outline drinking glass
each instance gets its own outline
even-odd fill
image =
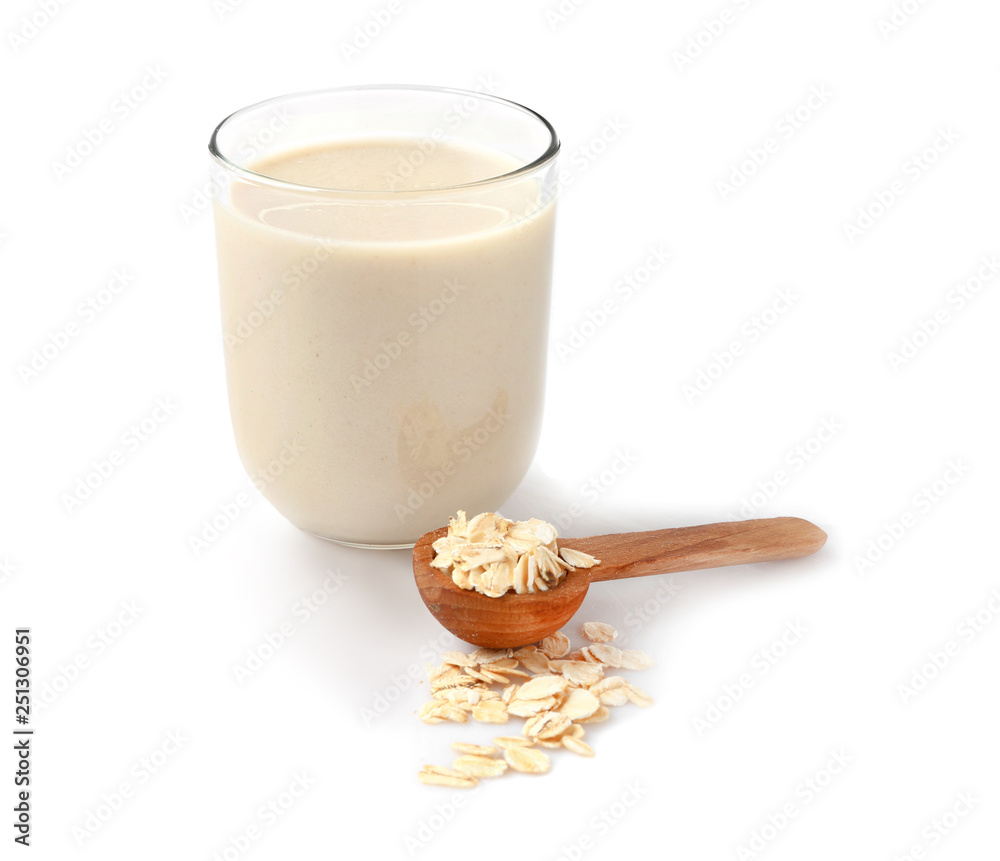
[[[317,536],[358,547],[406,547],[457,512],[496,510],[520,483],[534,455],[542,421],[559,143],[552,125],[535,111],[492,95],[433,87],[371,85],[286,95],[238,110],[220,123],[210,141],[227,389],[237,451],[256,488],[293,524]]]

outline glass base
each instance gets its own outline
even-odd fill
[[[386,550],[413,549],[416,542],[396,544],[368,544],[351,542],[332,538],[303,529],[304,532],[325,541],[343,546],[368,550]]]

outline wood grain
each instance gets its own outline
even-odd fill
[[[559,540],[560,545],[582,550],[600,559],[602,564],[589,571],[591,581],[608,580],[803,557],[818,551],[826,542],[827,534],[809,521],[792,517],[773,518],[720,523],[643,532],[611,534],[578,539],[568,538]]]

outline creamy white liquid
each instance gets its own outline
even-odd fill
[[[457,510],[495,510],[517,486],[533,457],[541,422],[555,204],[540,206],[537,180],[506,180],[469,192],[432,191],[415,196],[406,189],[437,189],[501,175],[519,166],[503,153],[440,143],[420,160],[416,141],[389,139],[340,142],[282,153],[251,165],[252,170],[287,182],[368,193],[289,196],[264,184],[237,182],[215,208],[229,400],[239,454],[256,484],[281,513],[306,531],[345,542],[378,545],[406,544],[443,523]]]

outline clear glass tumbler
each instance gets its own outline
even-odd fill
[[[290,522],[317,536],[356,546],[406,547],[461,508],[473,513],[498,508],[521,481],[534,455],[542,419],[559,142],[552,126],[538,113],[494,96],[448,89],[404,86],[373,86],[286,95],[239,110],[217,126],[210,143],[228,394],[235,437],[241,460],[258,489]]]

